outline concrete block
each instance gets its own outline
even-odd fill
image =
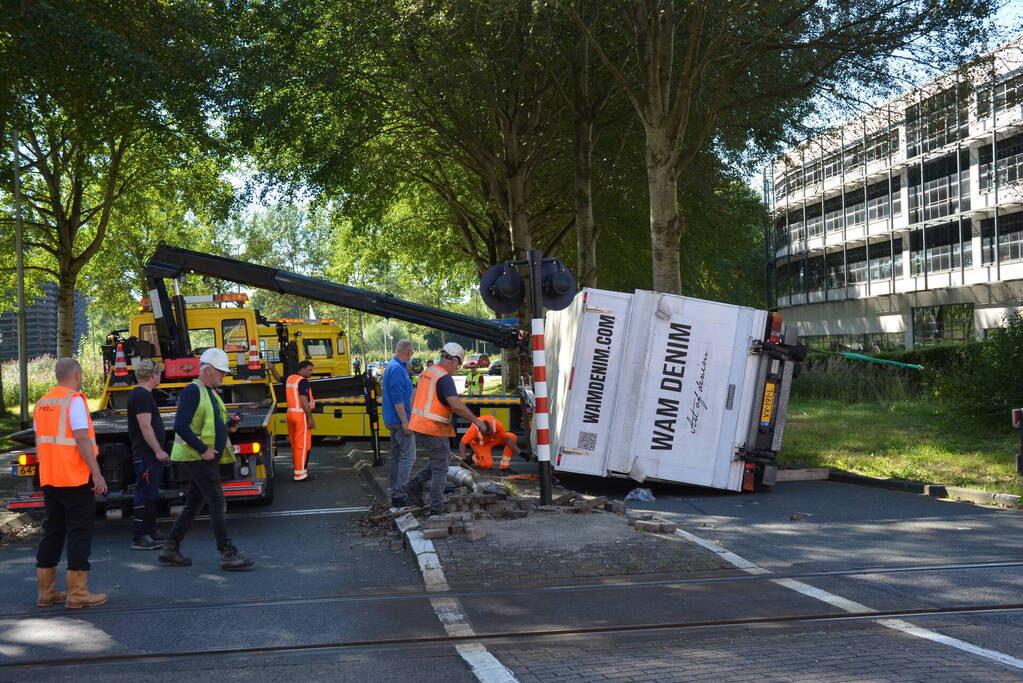
[[[654,517],[654,513],[650,512],[641,512],[640,515],[640,519],[643,520],[652,520]]]
[[[423,531],[423,537],[426,539],[438,539],[447,537],[449,534],[449,528],[446,526],[441,528],[428,528]]]
[[[561,507],[554,505],[540,505],[535,507],[535,510],[539,512],[559,512]]]
[[[627,519],[636,520],[643,519],[643,513],[635,510],[627,510],[626,515]]]
[[[618,514],[625,514],[627,511],[627,507],[624,501],[615,500],[610,502],[611,508],[611,512]]]
[[[584,510],[588,510],[590,507],[588,501],[576,499],[577,500],[572,501],[571,506],[575,509],[580,511]]]
[[[660,531],[660,522],[649,520],[636,520],[635,525],[636,529],[641,531],[658,532]]]
[[[674,533],[677,528],[676,524],[672,522],[661,520],[660,523],[660,527],[659,531],[662,533]]]
[[[504,510],[508,508],[507,502],[498,501],[493,502],[489,502],[482,505],[484,510],[493,512],[494,511]]]
[[[636,521],[640,521],[638,518],[626,517],[626,521],[628,525],[633,526],[638,522]]]
[[[486,529],[481,525],[474,525],[465,527],[465,536],[468,541],[473,542],[480,540],[486,536]]]
[[[465,530],[464,525],[458,522],[459,526],[452,526],[450,530],[450,534],[454,535],[459,534],[464,534]]]
[[[478,494],[474,496],[474,502],[479,504],[492,503],[497,502],[498,498],[497,494]]]
[[[574,492],[570,492],[559,496],[552,501],[554,505],[567,505],[571,503],[578,497],[578,494]]]

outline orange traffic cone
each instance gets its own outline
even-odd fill
[[[248,369],[258,371],[263,369],[260,361],[256,339],[250,339],[249,356]]]
[[[127,366],[123,349],[123,344],[117,343],[114,369],[114,376],[123,377],[129,375],[129,371]]]

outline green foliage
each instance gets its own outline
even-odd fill
[[[1014,313],[1005,320],[1004,326],[982,341],[961,347],[936,383],[935,393],[943,408],[955,416],[996,428],[1009,425],[1010,409],[1023,407],[1023,320],[1018,313]]]
[[[803,363],[800,375],[794,381],[792,387],[792,397],[797,400],[812,401],[839,401],[847,403],[889,403],[900,401],[918,399],[925,394],[919,371],[853,360],[830,355],[813,354]]]

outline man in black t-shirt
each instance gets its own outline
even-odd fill
[[[165,429],[159,409],[151,392],[160,382],[163,365],[150,359],[144,359],[136,365],[135,374],[138,382],[129,395],[127,407],[129,435],[136,481],[133,503],[132,549],[151,550],[162,548],[165,538],[156,528],[156,504],[159,498],[159,487],[163,478],[164,464],[170,460],[165,450]]]

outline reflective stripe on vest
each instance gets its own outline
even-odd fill
[[[80,453],[70,425],[70,405],[77,396],[85,403],[85,395],[57,385],[36,403],[34,416],[37,453],[39,464],[40,484],[61,487],[81,486],[88,483],[91,475],[90,470]],[[91,418],[86,409],[89,438],[92,444],[93,455],[97,455],[99,451]],[[58,407],[56,411],[50,410],[50,406]]]
[[[297,374],[288,377],[286,385],[287,412],[304,413],[306,411],[301,407],[300,396],[298,390],[300,382],[306,378]],[[315,404],[310,387],[307,392],[307,397],[310,409],[314,408]]]
[[[412,415],[408,426],[411,430],[426,434],[441,436],[454,436],[454,429],[450,422],[453,412],[450,406],[440,401],[437,394],[437,383],[448,373],[436,364],[423,373],[413,400]]]

